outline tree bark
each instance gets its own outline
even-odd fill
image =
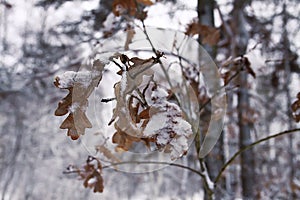
[[[243,148],[248,145],[252,143],[250,130],[251,128],[248,122],[246,122],[245,117],[247,110],[248,107],[250,103],[249,100],[249,96],[247,86],[247,73],[243,71],[240,75],[239,80],[240,78],[240,89],[238,93],[238,115],[239,121],[238,123],[240,135],[239,139],[240,141],[240,148]],[[242,191],[243,197],[252,199],[253,197],[254,199],[254,173],[255,175],[254,166],[254,154],[252,149],[249,149],[241,154],[241,177]]]
[[[290,47],[290,42],[288,37],[287,24],[289,19],[288,18],[288,14],[286,8],[286,3],[284,3],[283,6],[283,25],[282,30],[283,28],[282,41],[284,50],[283,54],[283,58],[285,74],[285,82],[284,86],[287,100],[286,106],[287,106],[286,110],[288,118],[291,119],[292,117],[292,112],[291,114],[290,104],[292,100],[289,87],[291,82],[291,67],[290,65],[291,51],[289,51]],[[296,194],[294,189],[293,188],[295,173],[293,143],[293,136],[289,134],[289,142],[288,146],[289,152],[289,159],[290,171],[289,175],[290,191],[289,199],[297,199],[297,194]],[[288,123],[288,129],[292,129],[293,125],[291,120],[289,120]]]
[[[251,125],[247,120],[247,111],[250,106],[250,101],[248,89],[248,75],[246,71],[241,71],[239,75],[238,107],[238,116],[239,138],[239,148],[243,148],[248,145],[252,143],[251,136]],[[248,46],[249,35],[246,29],[246,20],[243,12],[246,5],[252,1],[248,0],[235,0],[232,14],[234,34],[235,35],[234,42],[235,46],[233,54],[234,58],[235,57],[246,54],[247,44]],[[255,195],[254,191],[255,177],[254,154],[252,149],[249,149],[241,154],[240,162],[241,166],[241,178],[242,196],[246,199],[254,199]],[[245,63],[243,61],[240,67],[244,68]]]
[[[214,147],[208,156],[204,160],[207,166],[207,169],[210,177],[213,181],[217,176],[219,171],[223,165],[224,163],[223,139],[223,131],[219,139]],[[197,10],[198,16],[198,23],[212,27],[214,27],[215,26],[214,21],[214,12],[215,2],[210,0],[198,0]],[[214,196],[217,200],[222,198],[221,193],[221,191],[225,190],[225,183],[224,179],[223,179],[219,181],[218,186],[218,190],[216,190]],[[209,45],[203,45],[202,43],[202,45],[212,58],[215,58],[216,54],[215,48]],[[209,124],[210,116],[210,105],[208,105],[203,112],[208,113],[208,120],[202,119],[200,120],[208,121]],[[204,199],[210,199],[210,197],[206,190]],[[199,35],[198,41],[201,45],[201,39]]]

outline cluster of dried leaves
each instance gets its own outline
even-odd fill
[[[297,95],[297,100],[293,103],[291,107],[293,112],[292,115],[293,113],[293,117],[296,122],[300,122],[300,91]]]
[[[109,125],[113,123],[116,131],[112,138],[113,143],[117,144],[116,151],[128,151],[135,142],[142,142],[148,147],[150,147],[150,143],[154,143],[158,149],[170,153],[171,159],[175,159],[183,155],[187,149],[187,140],[192,135],[191,126],[183,118],[181,109],[174,103],[168,102],[169,93],[163,89],[158,87],[152,78],[155,73],[149,68],[157,63],[159,58],[164,55],[157,51],[158,58],[142,59],[135,57],[129,59],[126,55],[118,55],[111,58],[122,69],[117,73],[122,76],[121,81],[115,84],[114,88],[117,102],[116,106],[113,112],[113,116],[109,124]],[[141,83],[145,83],[144,76],[148,77],[148,82],[144,88]],[[151,96],[150,101],[146,101],[146,92]],[[119,59],[123,66],[117,63],[116,59]],[[152,82],[153,87],[150,91],[150,82]]]
[[[121,69],[116,73],[122,77],[114,86],[114,90],[116,103],[111,120],[108,125],[113,125],[116,131],[111,137],[112,143],[116,144],[115,151],[120,152],[129,151],[135,143],[143,142],[147,148],[151,150],[151,147],[170,154],[171,159],[176,159],[184,155],[188,148],[188,140],[192,133],[191,125],[184,118],[181,109],[176,103],[169,101],[173,94],[167,89],[158,85],[154,79],[155,74],[151,67],[160,62],[160,58],[165,56],[163,53],[158,51],[155,57],[144,59],[137,57],[130,58],[123,54],[117,53],[108,59]],[[55,112],[55,116],[61,116],[69,114],[60,127],[62,129],[68,129],[68,136],[75,140],[84,134],[86,128],[91,128],[92,125],[85,112],[88,105],[88,98],[97,86],[102,78],[102,72],[105,66],[101,61],[97,60],[93,63],[92,71],[68,72],[56,77],[54,83],[56,87],[70,91],[58,104],[58,107]],[[94,192],[103,192],[103,180],[101,176],[101,165],[99,160],[93,157],[89,157],[83,170],[75,169],[84,181],[84,187],[94,187]],[[103,145],[99,145],[95,149],[100,152],[112,162],[119,162],[119,159],[113,155],[111,151]]]
[[[72,173],[76,172],[81,179],[85,181],[83,183],[84,187],[94,188],[93,191],[96,192],[103,192],[104,187],[103,183],[102,170],[102,166],[99,159],[96,158],[91,156],[88,156],[86,163],[81,170],[80,168],[79,168],[75,166],[69,166],[65,172],[63,173]]]

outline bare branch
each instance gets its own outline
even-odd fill
[[[235,159],[236,158],[242,153],[247,150],[255,146],[256,145],[268,140],[274,138],[287,134],[294,133],[300,131],[300,128],[296,128],[298,129],[285,130],[287,131],[280,132],[276,134],[272,135],[269,136],[256,141],[248,145],[243,148],[242,148],[235,153],[223,166],[219,173],[214,182],[216,184],[219,180],[220,179],[222,174],[226,169]]]

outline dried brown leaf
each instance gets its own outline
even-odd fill
[[[300,108],[300,99],[299,99],[295,101],[291,106],[293,112],[297,112],[295,111]]]
[[[149,110],[150,112],[150,107],[147,108],[141,112],[139,114],[139,118],[142,119],[149,119],[150,117],[150,115]]]
[[[84,184],[84,187],[94,188],[93,191],[94,193],[98,192],[102,193],[104,188],[102,174],[101,176],[102,170],[102,166],[99,160],[100,159],[94,158],[96,157],[89,156],[86,164],[84,167],[84,171],[80,171],[79,174],[84,181],[83,186]]]
[[[113,135],[112,140],[113,143],[117,144],[116,150],[117,152],[124,151],[128,151],[132,146],[133,142],[140,142],[141,140],[141,138],[135,137],[132,136],[127,134],[127,133],[122,131],[117,125],[115,125],[115,129],[118,131]]]
[[[293,112],[292,114],[294,119],[297,123],[300,122],[300,91],[297,95],[297,99],[291,106],[292,112]]]
[[[125,43],[124,48],[125,50],[129,50],[129,44],[132,43],[132,40],[135,34],[135,30],[131,27],[128,27],[126,30],[127,34]]]
[[[244,57],[244,64],[246,68],[246,70],[249,74],[253,76],[253,78],[256,78],[256,75],[254,71],[251,67],[251,64],[248,58]]]
[[[108,159],[115,163],[121,162],[121,160],[114,155],[108,148],[103,145],[98,145],[97,147],[96,145],[96,150],[100,152]]]
[[[137,4],[140,4],[145,6],[149,6],[153,5],[153,2],[149,0],[114,0],[112,6],[112,10],[115,16],[128,15],[133,16],[137,17],[136,16],[138,13]]]
[[[153,5],[153,2],[150,0],[137,0],[137,2],[147,6],[149,6]]]
[[[69,107],[71,106],[72,102],[72,88],[70,88],[69,91],[68,95],[64,98],[58,103],[58,107],[55,111],[55,116],[62,116],[68,113],[69,111]]]
[[[63,121],[60,127],[62,129],[68,129],[68,136],[69,136],[74,140],[78,139],[80,135],[83,135],[85,131],[85,128],[91,128],[92,126],[91,122],[89,121],[84,112],[83,112],[79,110],[75,113],[70,113],[68,117]],[[76,116],[75,121],[74,119],[74,115]]]
[[[203,44],[216,45],[218,42],[220,38],[220,30],[216,29],[216,28],[201,24],[196,21],[193,21],[193,22],[189,24],[186,30],[185,34],[190,36],[199,35],[201,36],[201,40]]]
[[[217,44],[220,38],[220,30],[213,28],[210,27],[207,31],[207,34],[206,32],[202,33],[203,38],[202,41],[203,44],[208,44],[212,46]]]
[[[84,134],[86,128],[91,128],[92,125],[85,113],[88,102],[88,98],[93,91],[95,87],[97,87],[102,78],[102,72],[104,68],[105,64],[98,60],[96,60],[93,64],[92,72],[67,72],[55,78],[54,85],[61,89],[68,89],[69,91],[66,97],[61,100],[58,104],[58,108],[54,111],[56,116],[62,116],[70,113],[60,126],[61,129],[68,129],[67,135],[71,137],[71,139],[75,140],[79,138],[79,136]]]
[[[133,104],[133,98],[134,100],[133,96],[130,96],[129,100],[128,101],[128,107],[131,118],[133,122],[134,123],[138,123],[140,122],[140,118],[139,117],[138,112],[140,105],[139,101],[134,107]]]

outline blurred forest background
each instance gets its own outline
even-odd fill
[[[96,45],[109,41],[111,36],[126,29],[129,23],[142,20],[134,14],[118,14],[113,6],[122,1],[112,0],[32,0],[27,1],[0,0],[0,164],[0,199],[5,200],[26,199],[30,200],[41,199],[195,199],[210,198],[204,189],[202,179],[193,173],[180,168],[170,167],[151,173],[141,174],[122,173],[111,169],[104,169],[104,193],[95,193],[85,188],[75,175],[66,175],[62,173],[69,164],[82,165],[89,154],[82,140],[71,141],[59,127],[62,119],[54,116],[54,111],[64,94],[52,85],[56,75],[68,70],[77,71],[88,60]],[[240,73],[228,83],[227,100],[228,105],[225,125],[220,139],[214,149],[205,159],[209,175],[212,180],[216,179],[224,163],[230,159],[234,153],[255,141],[273,134],[299,127],[299,105],[292,109],[291,105],[295,102],[300,91],[300,19],[300,5],[298,0],[191,0],[157,0],[148,5],[146,1],[136,1],[147,14],[143,20],[145,25],[184,32],[195,38],[202,44],[218,66],[227,68],[224,79],[228,78],[229,74]],[[300,199],[300,136],[300,131],[267,140],[246,151],[238,157],[226,168],[216,186],[215,193],[216,199]],[[219,39],[206,43],[198,29],[188,29],[193,26],[204,25],[218,31]],[[239,71],[227,63],[241,56],[246,57],[252,65],[246,71]],[[176,162],[200,170],[198,156],[191,153]]]

